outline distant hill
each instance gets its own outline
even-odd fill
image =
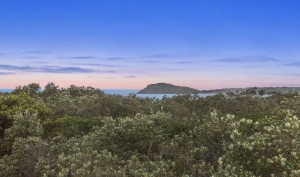
[[[190,94],[199,93],[200,91],[196,89],[191,88],[182,86],[176,86],[171,84],[163,83],[156,83],[158,84],[153,84],[147,85],[147,87],[139,91],[137,94]]]

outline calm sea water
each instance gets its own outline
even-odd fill
[[[103,89],[104,92],[108,94],[115,94],[124,96],[128,96],[130,94],[134,94],[138,95],[136,96],[145,98],[148,97],[152,98],[156,98],[160,99],[164,97],[164,96],[171,97],[175,96],[177,94],[137,94],[136,93],[140,90],[128,89]],[[8,93],[13,91],[13,89],[0,89],[0,92],[6,92]],[[201,94],[199,95],[203,97],[210,96],[214,95],[215,94],[207,93],[209,94]]]
[[[13,91],[13,89],[0,89],[0,92],[8,92],[8,93]]]

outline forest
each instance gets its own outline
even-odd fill
[[[107,94],[96,88],[71,85],[67,88],[61,88],[53,83],[48,83],[42,90],[39,84],[33,83],[17,87],[12,93],[0,93],[0,177],[7,177],[207,177],[211,176],[250,177],[254,176],[269,177],[296,177],[300,176],[300,93],[273,93],[267,96],[263,96],[264,90],[249,89],[244,92],[223,94],[203,97],[197,94],[189,94],[159,99],[151,98],[140,98],[133,94],[125,96]]]

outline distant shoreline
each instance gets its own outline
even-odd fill
[[[246,88],[229,88],[217,89],[199,90],[199,93],[206,94],[213,94],[231,92],[241,92],[246,90],[247,89],[252,88],[256,88],[256,90],[275,91],[279,92],[286,93],[289,91],[291,91],[300,92],[300,87],[248,87]],[[136,94],[142,89],[102,89],[98,88],[101,90],[109,94],[120,93],[122,92],[127,93],[132,93]],[[14,89],[0,88],[0,92],[9,93],[16,89]],[[169,93],[164,93],[167,94]]]

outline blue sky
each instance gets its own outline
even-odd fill
[[[164,82],[204,89],[231,87],[270,86],[300,86],[300,20],[300,1],[294,0],[125,0],[1,0],[0,8],[0,88],[12,88],[33,82],[37,82],[43,85],[52,81],[63,87],[73,84],[91,86],[102,88],[142,88],[151,83]]]

